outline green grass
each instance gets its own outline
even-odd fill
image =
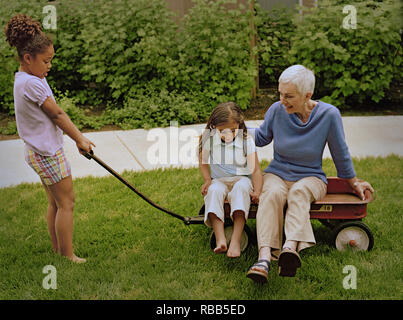
[[[370,181],[376,190],[375,201],[368,206],[368,216],[363,220],[372,230],[375,240],[374,249],[368,252],[338,252],[330,242],[330,231],[315,220],[312,221],[318,244],[302,253],[303,264],[295,278],[282,278],[277,275],[277,262],[273,263],[268,285],[257,285],[245,277],[247,270],[257,259],[257,245],[250,246],[239,259],[231,260],[224,255],[214,255],[209,246],[210,229],[202,225],[185,226],[182,222],[156,210],[146,203],[113,177],[74,179],[74,185],[76,196],[74,242],[76,254],[87,258],[87,263],[82,265],[73,264],[63,257],[53,254],[47,232],[45,213],[47,202],[41,184],[26,184],[0,190],[0,299],[280,299],[402,299],[402,217],[403,157],[391,156],[387,158],[354,159],[357,174],[360,178]],[[172,169],[138,173],[126,172],[122,175],[159,204],[185,216],[197,215],[203,201],[199,191],[202,180],[197,169]],[[54,265],[57,270],[57,290],[45,290],[42,286],[44,275],[41,270],[47,265]],[[348,264],[357,268],[357,289],[344,290],[342,283],[344,276],[343,269]],[[324,170],[329,175],[337,174],[331,160],[324,160]],[[255,220],[249,220],[248,225],[255,231]]]

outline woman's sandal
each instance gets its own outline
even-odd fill
[[[247,277],[258,283],[266,283],[268,278],[268,274],[270,267],[270,261],[269,261],[265,259],[260,259],[250,268],[247,274]]]
[[[279,275],[281,276],[290,277],[294,277],[296,274],[297,268],[301,267],[301,260],[299,254],[294,250],[290,248],[286,247],[284,247],[279,257],[278,263],[279,267]]]

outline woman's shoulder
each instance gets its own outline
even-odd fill
[[[321,100],[316,101],[318,102],[320,107],[324,110],[328,112],[339,112],[339,109],[335,106],[329,103],[325,102]]]
[[[268,109],[267,111],[268,113],[271,109],[272,112],[274,112],[281,108],[281,103],[280,101],[276,101],[278,102],[274,102]]]
[[[335,106],[329,103],[319,100],[318,103],[318,114],[327,115],[331,117],[337,117],[341,116],[339,109]]]
[[[265,119],[272,118],[281,108],[281,103],[282,102],[278,101],[274,103],[268,108],[268,109],[265,114]]]

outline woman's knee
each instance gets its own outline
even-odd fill
[[[267,188],[263,190],[259,200],[259,204],[261,202],[274,202],[280,204],[284,206],[286,202],[287,198],[287,191],[282,188],[272,186],[269,188]]]
[[[282,179],[278,177],[273,174],[268,174],[264,176],[264,180],[261,197],[269,199],[279,199],[281,198],[283,200],[287,197],[288,189]]]
[[[301,184],[294,184],[289,191],[288,196],[288,202],[293,201],[299,201],[297,202],[303,201],[312,202],[313,200],[313,195],[309,188],[305,185]]]
[[[291,188],[289,193],[291,197],[295,197],[301,199],[303,198],[310,202],[314,200],[318,200],[326,195],[327,187],[323,181],[318,178],[314,177],[307,177],[300,180],[294,184]]]

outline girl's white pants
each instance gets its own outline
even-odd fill
[[[231,220],[234,211],[243,211],[245,214],[245,220],[247,220],[248,216],[251,199],[250,198],[250,194],[253,189],[251,179],[245,176],[234,176],[232,177],[226,177],[213,179],[212,182],[204,199],[205,205],[205,212],[204,221],[207,226],[211,227],[211,223],[208,218],[208,214],[211,213],[215,214],[218,218],[224,222],[224,202],[227,197],[231,208]]]

